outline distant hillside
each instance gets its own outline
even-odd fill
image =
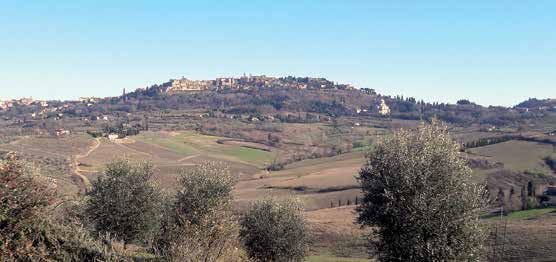
[[[38,125],[47,126],[43,119],[79,118],[85,121],[112,118],[141,118],[154,113],[172,110],[201,113],[208,117],[214,116],[232,118],[258,119],[262,121],[301,122],[300,123],[326,121],[339,117],[362,118],[376,117],[385,119],[428,120],[435,118],[458,126],[485,125],[485,129],[492,130],[503,127],[522,128],[536,127],[545,123],[547,118],[554,118],[556,100],[543,100],[531,99],[520,104],[513,108],[499,107],[484,107],[467,100],[461,100],[454,104],[423,102],[411,97],[381,95],[376,93],[374,89],[362,88],[358,89],[350,85],[337,83],[324,78],[304,77],[292,77],[243,76],[236,78],[217,78],[213,80],[192,80],[181,78],[133,91],[117,97],[99,98],[83,98],[78,101],[35,101],[28,99],[8,101],[0,105],[0,117],[14,126],[32,127]]]
[[[556,112],[556,99],[542,99],[530,98],[530,99],[519,104],[514,107],[517,108],[524,108],[536,110],[547,110]]]

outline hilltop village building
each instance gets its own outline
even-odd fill
[[[13,107],[17,105],[21,105],[28,106],[36,102],[31,98],[23,98],[21,99],[17,99],[19,100],[14,99],[6,101],[0,101],[0,109],[5,110],[6,110]]]
[[[184,77],[181,77],[183,78],[177,80],[173,80],[172,83],[171,91],[199,91],[212,89],[213,84],[212,81],[202,80],[199,81],[193,80],[188,79]]]

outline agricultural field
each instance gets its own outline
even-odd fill
[[[556,229],[554,226],[556,223],[556,212],[554,208],[545,208],[543,209],[537,209],[513,212],[501,220],[498,218],[492,218],[485,220],[485,224],[491,228],[497,237],[491,236],[490,241],[489,252],[493,253],[496,249],[496,256],[499,261],[554,261],[554,247],[556,244],[556,237],[555,239]]]
[[[361,229],[355,222],[354,206],[361,196],[356,177],[365,160],[365,154],[377,141],[391,134],[393,125],[399,128],[413,128],[417,123],[396,120],[340,127],[325,123],[305,124],[272,124],[262,128],[277,131],[272,134],[280,137],[280,142],[274,146],[238,138],[204,134],[194,131],[145,131],[138,135],[114,141],[103,138],[93,138],[88,135],[79,133],[57,138],[53,137],[24,136],[0,145],[0,150],[25,152],[26,157],[45,170],[57,181],[59,191],[65,195],[77,195],[86,191],[91,182],[101,175],[106,164],[117,158],[127,158],[137,161],[149,161],[154,167],[156,181],[166,190],[175,190],[176,180],[181,170],[198,164],[203,161],[220,161],[229,166],[233,174],[237,174],[239,180],[233,191],[236,207],[240,212],[253,201],[267,197],[283,198],[296,197],[303,201],[307,219],[314,237],[311,254],[306,261],[342,261],[351,262],[368,261],[364,238],[368,231]],[[544,162],[543,158],[554,153],[551,145],[524,141],[510,141],[466,150],[470,158],[486,159],[490,163],[502,163],[503,165],[490,168],[474,168],[473,175],[475,182],[482,182],[491,179],[496,171],[509,170],[516,172],[530,171],[548,175],[552,172]],[[517,261],[513,257],[542,256],[554,244],[543,231],[555,222],[554,210],[544,209],[511,213],[507,218],[507,239],[508,261]],[[267,171],[266,167],[274,161],[290,155],[299,149],[316,148],[324,143],[341,144],[347,141],[353,142],[352,152],[329,157],[322,157],[291,162],[278,171]],[[464,141],[486,137],[492,134],[474,129],[453,129],[454,138]],[[269,134],[256,129],[246,132],[264,140]],[[508,176],[493,181],[513,183],[516,177]],[[495,225],[499,222],[496,218],[485,219],[486,224]],[[519,242],[538,243],[534,246]]]
[[[554,236],[556,232],[556,212],[554,208],[546,208],[512,212],[501,220],[497,217],[493,217],[483,220],[483,225],[493,230],[486,244],[486,255],[491,261],[494,256],[497,261],[554,261],[554,247],[556,243]],[[368,233],[367,229],[362,229],[355,223],[356,215],[354,205],[344,207],[323,209],[306,212],[306,216],[317,243],[312,252],[319,255],[309,259],[316,261],[370,261],[365,259],[365,244],[363,237]],[[352,254],[349,259],[343,260],[344,254]]]
[[[469,149],[468,152],[474,155],[485,157],[492,162],[499,162],[503,164],[505,169],[507,169],[518,172],[530,171],[547,175],[552,173],[549,167],[545,164],[543,159],[553,153],[554,148],[550,145],[542,143],[512,140],[505,142],[482,147]]]
[[[218,143],[218,141],[225,138],[221,137],[197,134],[192,132],[160,132],[156,133],[143,133],[137,136],[132,139],[154,146],[158,146],[175,152],[184,156],[188,156],[197,155],[201,157],[215,158],[233,162],[237,162],[255,166],[259,168],[266,167],[274,158],[276,154],[272,149],[267,149],[268,151],[257,149],[252,145],[248,147],[240,143],[231,144],[222,143]]]
[[[139,135],[113,142],[106,139],[101,139],[98,148],[79,160],[82,170],[90,180],[95,178],[100,174],[106,163],[118,158],[127,158],[137,161],[148,161],[153,165],[155,172],[155,177],[162,187],[171,190],[175,188],[175,181],[181,169],[196,165],[202,161],[217,161],[222,162],[229,166],[232,172],[238,174],[239,177],[250,176],[257,173],[272,161],[275,153],[271,150],[267,151],[255,148],[252,144],[247,147],[241,143],[223,144],[217,142],[223,138],[198,134],[191,132],[146,132]]]
[[[278,197],[285,197],[296,196],[305,202],[305,206],[307,210],[313,210],[330,207],[331,206],[346,205],[348,201],[354,203],[359,194],[359,191],[355,177],[364,162],[364,158],[362,153],[351,153],[340,155],[333,157],[305,160],[288,165],[284,170],[271,172],[262,172],[254,179],[240,181],[236,187],[235,195],[236,200],[240,206],[245,206],[251,201],[269,196]]]

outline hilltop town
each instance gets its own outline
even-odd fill
[[[346,84],[338,84],[323,78],[299,77],[294,77],[290,76],[286,77],[273,77],[262,75],[260,76],[244,75],[238,78],[232,77],[227,77],[217,78],[213,80],[191,80],[184,77],[177,79],[171,81],[171,87],[166,90],[170,93],[189,91],[221,90],[230,89],[235,89],[264,88],[279,88],[302,89],[331,89],[350,90],[355,89],[352,85]]]

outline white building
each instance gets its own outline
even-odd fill
[[[389,115],[391,111],[389,107],[382,98],[379,107],[379,114],[383,116]]]

